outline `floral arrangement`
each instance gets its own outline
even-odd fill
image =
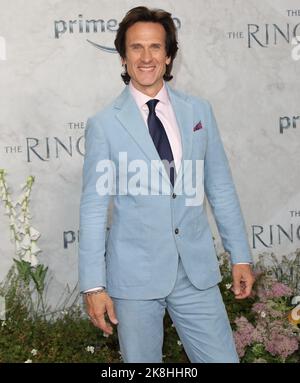
[[[48,268],[39,263],[37,256],[42,250],[36,245],[41,233],[30,224],[32,218],[29,207],[32,188],[35,179],[33,176],[29,176],[24,184],[21,185],[22,193],[15,202],[12,201],[11,192],[6,181],[6,171],[0,168],[0,198],[3,202],[9,221],[11,240],[15,246],[15,256],[14,261],[18,271],[18,275],[23,288],[30,291],[30,306],[34,307],[34,299],[32,299],[33,289],[38,293],[37,307],[37,311],[40,306],[45,313],[45,307],[43,297],[43,293],[45,285],[45,279]]]
[[[300,296],[293,296],[298,293],[297,286],[297,278],[293,287],[286,284],[287,279],[291,282],[286,273],[292,269],[294,274],[300,274],[300,267],[297,268],[300,253],[298,250],[295,255],[289,259],[286,257],[280,262],[273,254],[269,255],[265,254],[254,267],[256,281],[253,290],[252,296],[244,302],[234,302],[230,290],[231,285],[230,280],[231,276],[228,258],[226,254],[223,257],[222,267],[225,274],[225,278],[226,284],[223,280],[223,295],[226,307],[229,312],[238,354],[242,362],[255,363],[273,363],[296,362],[300,362],[300,329],[299,325],[300,321]],[[274,262],[266,263],[266,260],[271,257]],[[288,261],[291,268],[285,268]],[[285,274],[282,270],[286,270]]]
[[[20,185],[23,192],[19,197],[16,202],[12,202],[11,194],[5,178],[6,173],[4,169],[0,169],[0,197],[4,204],[5,209],[10,221],[10,225],[11,241],[15,243],[15,253],[23,261],[30,263],[31,266],[37,266],[38,263],[37,254],[42,251],[38,247],[36,243],[41,234],[32,226],[30,224],[31,217],[29,207],[30,196],[34,180],[34,176],[29,176],[24,184]]]
[[[0,285],[0,294],[5,295],[8,312],[7,320],[0,318],[0,361],[24,361],[28,363],[36,361],[94,361],[98,362],[115,361],[119,362],[120,358],[116,334],[106,339],[104,335],[99,338],[99,332],[86,318],[79,307],[75,305],[77,298],[67,310],[59,311],[63,317],[55,317],[55,321],[49,321],[45,314],[50,310],[45,305],[46,300],[44,296],[45,280],[48,268],[41,264],[38,255],[42,252],[37,244],[40,234],[31,224],[31,216],[29,206],[34,177],[30,175],[21,187],[22,193],[16,201],[12,201],[11,193],[6,181],[4,169],[0,169],[0,203],[2,201],[9,220],[11,239],[15,246],[14,266],[9,274],[14,277],[7,279],[6,288]],[[237,349],[241,362],[248,363],[300,363],[300,249],[289,256],[277,257],[273,254],[262,253],[254,267],[256,279],[252,295],[244,300],[236,300],[231,290],[232,286],[231,268],[228,254],[224,253],[218,256],[223,277],[220,287],[233,330]],[[188,360],[169,317],[165,323],[165,336],[164,353],[168,362],[184,361]],[[69,339],[69,345],[64,341]],[[78,352],[73,353],[78,346]],[[82,349],[86,351],[83,356]]]
[[[270,354],[281,362],[284,362],[299,349],[300,337],[300,329],[294,324],[289,321],[289,312],[291,311],[290,298],[293,294],[291,289],[282,283],[272,280],[265,279],[262,286],[257,289],[258,302],[254,303],[251,309],[255,316],[255,321],[253,325],[245,316],[238,317],[235,321],[237,328],[234,334],[238,353],[240,357],[244,357],[248,350],[248,357],[255,362],[265,362],[273,360],[266,353]]]

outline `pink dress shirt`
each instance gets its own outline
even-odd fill
[[[161,121],[165,129],[171,148],[173,155],[175,167],[177,174],[179,170],[182,154],[182,150],[181,139],[180,131],[177,123],[174,111],[172,107],[166,87],[164,81],[161,89],[156,96],[152,97],[148,96],[135,88],[130,81],[129,86],[131,93],[134,98],[139,109],[145,122],[145,129],[149,130],[148,129],[147,119],[149,112],[148,106],[146,104],[149,100],[154,98],[159,100],[156,106],[155,110],[158,117]]]

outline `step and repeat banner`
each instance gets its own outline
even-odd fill
[[[32,226],[42,234],[36,243],[41,250],[38,260],[49,267],[53,276],[49,292],[54,299],[67,285],[74,288],[77,279],[79,208],[84,147],[84,131],[87,118],[112,101],[123,89],[121,60],[114,50],[114,39],[118,24],[129,9],[139,5],[161,8],[171,12],[178,31],[179,51],[174,63],[174,78],[169,84],[175,88],[208,99],[212,104],[231,167],[246,223],[251,248],[255,258],[264,253],[273,253],[280,258],[300,248],[300,186],[299,167],[300,153],[300,4],[298,0],[185,0],[142,1],[120,0],[13,0],[9,2],[0,0],[0,167],[7,172],[6,179],[14,201],[18,198],[21,184],[31,175],[35,177],[30,204]],[[0,206],[0,282],[4,279],[15,257],[14,245],[10,240],[10,222],[2,200]],[[211,213],[210,220],[216,239],[218,250],[223,249]]]

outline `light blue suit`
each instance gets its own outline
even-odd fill
[[[198,191],[199,202],[194,206],[187,206],[188,196],[182,188],[188,167],[181,166],[172,189],[168,176],[163,166],[159,166],[160,159],[140,112],[127,86],[118,98],[106,108],[88,120],[85,138],[85,154],[83,170],[83,183],[80,210],[79,276],[81,291],[98,286],[105,286],[109,295],[114,298],[116,303],[126,300],[159,300],[171,294],[178,278],[178,265],[186,274],[187,279],[196,291],[214,289],[221,280],[220,272],[213,240],[201,194],[205,194],[210,203],[225,250],[229,252],[232,263],[252,262],[245,226],[230,170],[211,107],[208,101],[176,91],[166,84],[167,88],[180,130],[182,145],[182,161],[188,160],[193,178],[196,176],[196,160],[204,160],[204,183]],[[129,191],[126,195],[99,196],[95,187],[101,174],[96,171],[97,163],[102,160],[112,159],[116,168],[116,181],[119,181],[119,152],[127,152],[128,163],[135,160],[144,160],[150,170],[150,160],[158,160],[154,167],[159,168],[163,183],[170,188],[170,192],[164,195],[151,195],[151,183],[139,185],[149,195],[135,195]],[[111,227],[107,234],[107,217],[111,197],[113,202]],[[198,124],[199,129],[193,129]]]

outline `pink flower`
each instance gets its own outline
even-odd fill
[[[282,283],[278,282],[275,282],[272,287],[272,293],[273,297],[282,297],[286,296],[287,297],[292,295],[293,293],[292,289],[286,285]]]
[[[270,335],[270,339],[265,340],[265,346],[266,350],[272,354],[272,355],[279,356],[285,359],[290,355],[294,353],[298,348],[298,342],[296,338],[294,337],[290,337],[279,333],[275,331],[272,331]]]
[[[244,356],[245,354],[245,350],[247,346],[244,342],[243,336],[238,332],[235,332],[234,334],[234,338],[237,352],[240,358]]]
[[[273,282],[271,285],[258,288],[257,293],[258,297],[262,300],[272,299],[273,298],[288,297],[292,295],[293,293],[292,289],[286,285],[280,282]]]
[[[237,331],[234,332],[234,337],[238,354],[240,358],[241,357],[244,356],[247,345],[248,346],[252,344],[255,338],[256,333],[254,328],[252,324],[244,317],[243,316],[241,317],[236,319],[235,322],[237,326]]]
[[[267,310],[267,308],[266,303],[262,302],[258,302],[254,304],[253,305],[251,310],[259,314],[262,312],[266,312]]]

